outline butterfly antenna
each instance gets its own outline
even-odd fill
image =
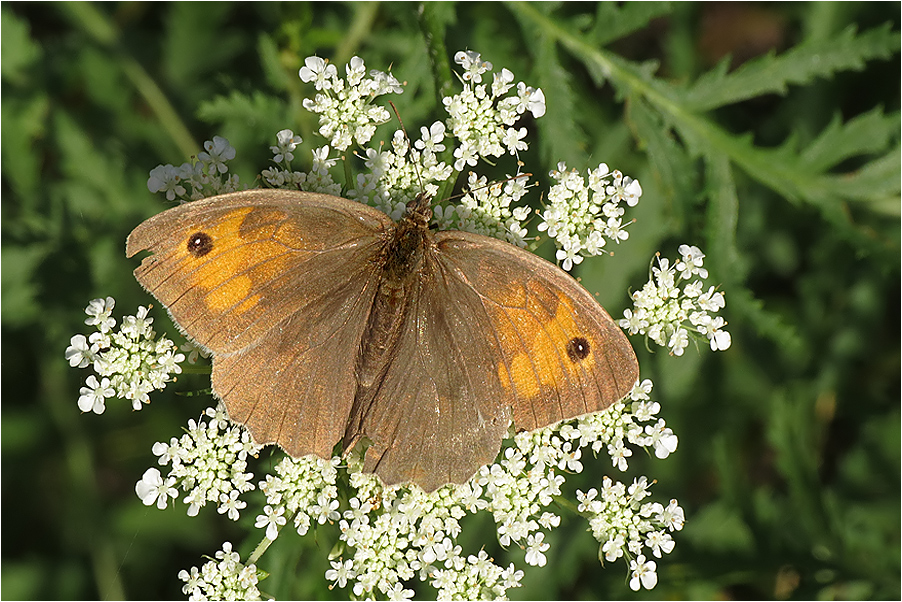
[[[451,200],[461,198],[467,194],[495,186],[499,186],[508,182],[523,178],[527,178],[532,177],[533,174],[529,172],[525,172],[512,176],[510,176],[502,180],[493,181],[469,190],[458,193],[450,196],[443,200]],[[539,184],[535,183],[527,186],[535,186]]]
[[[411,140],[408,135],[405,127],[398,111],[396,107],[392,101],[388,101],[393,110],[398,120],[401,129],[407,142],[409,151],[412,155],[414,148]],[[414,161],[415,170],[421,191],[425,192],[425,188],[418,165]]]

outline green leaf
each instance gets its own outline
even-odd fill
[[[830,123],[810,145],[801,152],[799,166],[811,171],[822,171],[831,168],[846,159],[865,154],[881,152],[888,146],[894,136],[898,136],[900,125],[899,113],[885,115],[880,107],[876,107],[870,111],[856,116],[845,124],[841,124],[841,118],[837,113]]]
[[[25,84],[31,77],[31,66],[41,58],[42,52],[40,45],[34,42],[31,37],[29,24],[13,13],[5,4],[0,11],[0,55],[3,59],[0,63],[0,75],[4,81],[20,86]]]
[[[727,59],[722,60],[715,69],[702,76],[682,94],[681,102],[691,111],[700,112],[731,104],[770,93],[785,95],[789,85],[799,85],[809,83],[818,78],[827,78],[838,72],[850,70],[863,70],[866,61],[879,58],[888,58],[893,52],[897,52],[900,45],[900,37],[898,33],[890,31],[890,23],[856,36],[856,26],[849,26],[839,35],[829,39],[819,39],[793,48],[778,57],[771,53],[745,63],[731,74],[726,74]]]
[[[600,47],[628,35],[646,26],[653,19],[669,14],[671,11],[670,2],[649,1],[651,2],[629,2],[625,3],[603,2],[598,3],[594,27],[587,33],[587,37],[594,40]]]

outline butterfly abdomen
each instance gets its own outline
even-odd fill
[[[407,320],[414,289],[418,284],[418,274],[422,267],[427,250],[431,244],[431,235],[428,229],[428,219],[413,201],[413,209],[408,209],[408,215],[399,222],[384,246],[379,262],[382,268],[377,290],[361,341],[356,362],[357,391],[345,437],[345,447],[352,445],[362,434],[362,424],[370,412],[372,401],[376,395],[393,359]]]

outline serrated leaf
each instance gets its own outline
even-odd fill
[[[687,214],[690,210],[692,187],[691,174],[696,173],[685,151],[674,139],[670,129],[643,101],[636,101],[630,105],[629,118],[639,139],[644,146],[654,173],[666,199],[670,203],[674,213],[673,218],[677,222],[673,227],[678,228],[685,223]]]
[[[36,301],[39,291],[34,273],[49,251],[46,245],[35,244],[21,247],[5,245],[2,250],[2,269],[0,273],[2,296],[1,308],[3,325],[16,326],[30,323],[40,311],[41,304]]]
[[[809,42],[795,47],[780,55],[776,55],[772,52],[744,64],[730,74],[724,73],[723,62],[703,76],[682,95],[681,101],[690,111],[701,112],[771,93],[785,94],[789,86],[808,83],[818,78],[826,78],[838,72],[849,70],[861,70],[868,60],[887,57],[898,50],[900,42],[899,34],[891,31],[889,23],[856,36],[856,28],[852,25],[834,38]]]
[[[544,38],[538,43],[534,74],[541,89],[545,92],[548,105],[554,107],[537,123],[542,139],[542,159],[549,164],[562,160],[573,166],[580,166],[586,150],[585,134],[581,131],[573,117],[577,113],[576,106],[578,99],[572,87],[570,76],[560,63],[555,43],[551,40]]]
[[[629,2],[625,3],[601,2],[597,6],[594,27],[587,33],[589,38],[601,46],[626,36],[644,27],[653,19],[671,13],[671,7],[669,2]]]
[[[30,74],[30,67],[42,56],[42,48],[32,40],[28,24],[5,6],[0,11],[0,55],[3,59],[0,63],[0,74],[5,81],[19,86],[26,82]]]
[[[893,136],[898,134],[900,126],[899,114],[884,115],[882,109],[878,107],[866,113],[857,116],[842,125],[840,114],[836,114],[830,123],[812,143],[802,151],[799,160],[801,165],[812,171],[824,171],[849,158],[864,154],[880,152],[885,149]]]
[[[741,260],[736,241],[739,202],[730,162],[724,155],[707,154],[705,158],[705,172],[708,185],[708,198],[706,228],[707,247],[705,252],[710,258],[712,271],[727,286],[744,282],[747,269],[746,263]]]
[[[280,91],[284,91],[289,89],[290,82],[289,75],[286,71],[281,61],[278,48],[272,37],[266,34],[262,34],[258,37],[257,48],[260,59],[263,72],[266,78],[267,83],[275,90]]]

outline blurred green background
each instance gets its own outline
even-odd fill
[[[895,3],[705,4],[486,3],[122,3],[3,3],[2,8],[2,597],[8,599],[181,598],[178,570],[199,565],[229,539],[246,555],[259,539],[249,510],[237,525],[207,506],[196,519],[177,509],[144,508],[133,486],[154,461],[151,444],[176,435],[210,400],[172,394],[206,387],[203,377],[186,376],[139,413],[112,402],[103,416],[81,415],[75,403],[87,372],[70,368],[62,356],[73,333],[89,333],[83,309],[93,297],[115,296],[118,318],[151,301],[130,275],[137,262],[124,259],[124,237],[142,220],[168,206],[146,189],[147,172],[160,163],[180,164],[215,135],[224,135],[239,151],[233,167],[247,185],[268,162],[276,131],[287,127],[304,136],[306,149],[323,144],[300,101],[314,91],[296,76],[304,57],[318,53],[341,67],[355,53],[371,68],[392,70],[408,87],[395,101],[409,132],[438,119],[436,74],[455,51],[468,48],[546,93],[548,113],[531,126],[526,166],[543,183],[558,160],[582,170],[603,162],[641,180],[644,192],[629,239],[610,257],[584,262],[580,275],[615,317],[628,305],[627,290],[642,287],[655,250],[673,258],[682,242],[704,249],[712,283],[722,284],[733,345],[726,353],[689,350],[683,359],[646,351],[643,340],[634,339],[644,376],[654,379],[663,417],[681,438],[678,452],[665,461],[634,457],[627,475],[614,475],[602,457],[571,483],[584,489],[600,483],[602,471],[628,481],[640,473],[658,479],[652,493],[660,501],[678,498],[688,517],[673,554],[658,562],[659,584],[653,592],[630,593],[623,563],[602,567],[584,521],[574,518],[552,533],[548,567],[528,570],[522,588],[508,593],[518,599],[678,598],[725,599],[900,599],[900,557],[899,4]],[[259,565],[273,574],[260,588],[281,598],[346,598],[349,592],[327,589],[323,574],[334,533],[324,528],[314,537],[281,536]],[[478,538],[477,525],[461,540],[474,551],[484,543],[501,565],[524,554]],[[163,311],[156,308],[156,326],[176,334]],[[513,163],[500,161],[494,178],[513,171]]]

